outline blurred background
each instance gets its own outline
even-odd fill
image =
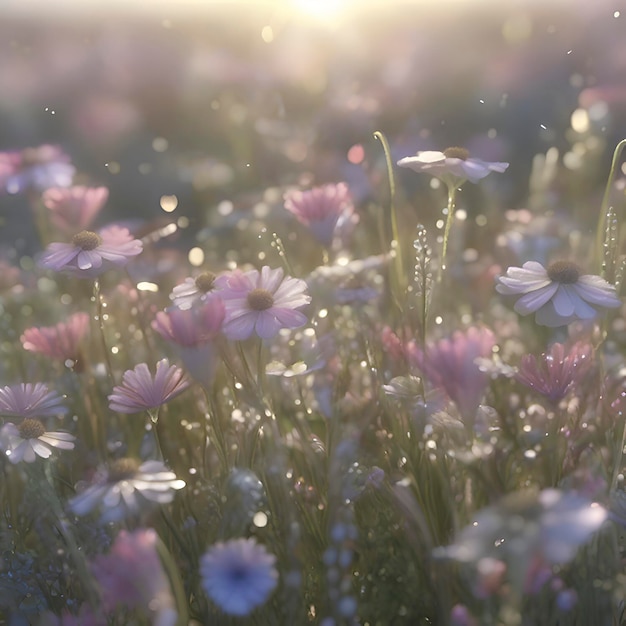
[[[533,157],[556,147],[569,179],[585,181],[558,194],[559,202],[587,203],[603,190],[614,145],[626,135],[626,13],[616,1],[498,2],[461,0],[415,1],[285,0],[270,2],[157,1],[64,1],[2,0],[0,7],[0,150],[15,150],[47,143],[61,145],[78,168],[76,183],[109,186],[108,219],[155,219],[163,215],[163,196],[175,196],[178,214],[188,216],[194,234],[217,212],[235,215],[265,202],[277,202],[284,187],[347,180],[357,201],[365,202],[385,192],[386,180],[382,150],[371,134],[378,129],[388,136],[395,160],[420,150],[462,145],[479,158],[512,162],[506,177],[499,181],[502,210],[522,208],[527,202]],[[2,240],[30,253],[38,247],[22,211],[28,198],[1,195]],[[403,170],[398,177],[409,195],[422,178]]]

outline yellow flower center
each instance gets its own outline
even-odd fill
[[[198,276],[195,280],[195,285],[201,292],[206,293],[210,292],[213,288],[216,275],[211,272],[204,272]]]
[[[29,419],[24,419],[18,428],[20,438],[27,440],[32,439],[36,439],[43,435],[46,431],[43,425],[39,420],[33,419],[27,418]]]
[[[582,274],[581,269],[575,263],[568,261],[558,261],[551,264],[547,269],[548,277],[554,282],[562,284],[572,284],[576,283]]]
[[[98,234],[91,231],[82,231],[72,237],[72,242],[75,246],[79,247],[84,250],[88,251],[93,250],[98,247],[102,243],[102,239]]]
[[[250,291],[247,297],[247,301],[250,308],[256,311],[263,311],[272,307],[274,303],[273,295],[267,289],[255,289]]]
[[[109,468],[108,475],[108,482],[113,483],[132,478],[137,473],[140,464],[137,460],[129,458],[120,458],[112,463]]]
[[[470,157],[469,152],[467,149],[460,147],[449,147],[444,150],[443,153],[447,158],[455,158],[460,159],[465,161]]]

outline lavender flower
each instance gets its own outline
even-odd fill
[[[303,224],[309,228],[311,232],[322,245],[329,247],[332,242],[334,234],[339,222],[343,222],[350,217],[354,209],[346,183],[324,185],[307,191],[292,190],[286,193],[284,197],[286,209],[290,212]]]
[[[448,185],[458,187],[467,180],[475,184],[492,172],[504,173],[510,164],[502,162],[488,162],[475,158],[471,158],[466,148],[452,147],[441,152],[437,151],[420,151],[415,156],[402,158],[397,164],[401,167],[409,168],[419,173],[427,173],[441,180]]]
[[[220,298],[214,296],[209,298],[200,306],[189,309],[184,309],[173,307],[163,312],[158,312],[152,324],[152,328],[167,340],[184,347],[195,347],[214,340],[221,331],[225,313],[225,306]]]
[[[91,565],[91,569],[100,589],[102,600],[102,607],[106,613],[112,612],[121,607],[148,613],[152,623],[161,626],[174,626],[178,618],[169,582],[158,555],[156,547],[159,535],[152,529],[140,529],[132,532],[122,530],[117,536],[109,553],[95,558]]]
[[[542,353],[540,357],[529,355],[523,355],[516,379],[520,382],[548,398],[551,402],[556,403],[563,399],[570,390],[584,379],[591,365],[591,346],[583,343],[577,343],[567,348],[562,344],[555,342],[547,353]]]
[[[521,295],[514,307],[515,311],[524,316],[536,312],[535,319],[538,324],[550,327],[556,327],[568,324],[574,321],[593,319],[598,313],[598,308],[618,308],[621,303],[613,286],[599,276],[582,274],[582,270],[575,264],[569,261],[558,261],[545,268],[538,262],[529,261],[523,264],[522,268],[512,267],[508,268],[506,276],[497,277],[496,291],[505,295]]]
[[[68,409],[62,403],[64,399],[54,391],[49,391],[47,386],[42,383],[23,383],[0,388],[0,414],[25,418],[54,416],[67,413]]]
[[[78,360],[80,343],[87,333],[89,326],[89,315],[81,311],[68,317],[66,322],[62,322],[50,327],[33,327],[25,330],[20,339],[24,349],[33,352],[38,353],[53,359],[57,359],[65,362],[69,360],[74,361]]]
[[[173,307],[164,312],[159,312],[152,324],[153,329],[166,339],[177,345],[182,360],[189,373],[199,382],[206,386],[212,382],[217,362],[217,353],[214,341],[221,331],[225,313],[225,308],[221,299],[212,293],[200,304],[190,309],[183,310]]]
[[[71,243],[54,243],[50,244],[39,259],[39,265],[44,268],[67,273],[80,278],[92,278],[96,277],[113,267],[124,267],[132,257],[142,253],[143,246],[141,241],[133,238],[128,229],[115,226],[110,226],[97,233],[90,231],[82,231],[74,236]]]
[[[464,331],[456,331],[451,338],[442,339],[435,343],[429,344],[424,352],[409,348],[410,352],[409,356],[424,372],[428,380],[434,385],[443,389],[454,402],[464,418],[472,421],[484,394],[489,378],[480,368],[476,362],[478,358],[490,356],[496,340],[491,330],[483,327],[472,327]]]
[[[67,187],[71,185],[75,171],[75,167],[71,165],[69,156],[62,151],[59,147],[50,145],[43,145],[36,148],[27,148],[23,150],[0,153],[0,187],[10,194],[20,193],[30,188],[40,191],[53,187]]]
[[[216,544],[202,557],[200,569],[203,587],[208,596],[226,613],[231,615],[244,616],[249,614],[256,608],[265,603],[277,585],[278,575],[275,567],[276,557],[267,552],[264,546],[258,545],[253,537],[248,539],[238,539]]]
[[[296,278],[285,277],[282,268],[272,270],[265,265],[260,272],[253,270],[243,273],[237,272],[228,277],[225,287],[220,293],[226,309],[226,316],[223,331],[227,338],[238,340],[247,339],[255,333],[261,338],[266,339],[276,336],[282,328],[296,328],[304,325],[308,320],[304,314],[297,310],[310,302],[310,297],[304,293],[307,287],[305,282]]]
[[[63,232],[75,232],[83,230],[89,227],[106,202],[110,191],[105,187],[92,188],[84,186],[74,186],[69,188],[52,188],[45,191],[42,197],[43,203],[50,211],[52,223]]]
[[[174,492],[184,487],[186,482],[178,479],[161,461],[147,461],[140,465],[135,459],[123,458],[115,461],[109,467],[98,472],[92,484],[72,498],[69,503],[71,510],[77,515],[84,515],[96,508],[101,508],[101,519],[102,523],[120,521],[130,515],[138,514],[144,507],[156,504],[166,504],[174,500]]]
[[[185,378],[182,370],[175,366],[170,366],[167,359],[162,359],[157,363],[155,376],[153,377],[146,363],[139,364],[132,370],[127,370],[123,375],[122,385],[114,387],[112,394],[108,396],[110,410],[122,413],[134,413],[159,407],[180,394],[189,386],[190,382]]]
[[[5,424],[0,431],[0,447],[5,453],[11,463],[15,464],[23,460],[28,463],[34,462],[38,456],[45,459],[51,456],[53,447],[66,450],[73,450],[75,437],[65,432],[46,431],[45,427],[39,420],[28,418],[22,421],[19,426],[12,423]]]

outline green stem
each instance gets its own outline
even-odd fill
[[[395,291],[394,295],[396,303],[399,309],[402,310],[401,303],[403,300],[406,289],[403,272],[403,258],[397,220],[397,212],[395,204],[395,181],[391,156],[390,147],[384,134],[380,131],[377,131],[372,135],[381,142],[385,156],[390,190],[390,217],[391,239],[391,248],[394,260],[395,274]]]
[[[603,244],[606,225],[606,218],[609,205],[610,196],[615,176],[618,169],[618,165],[622,152],[626,146],[626,139],[622,139],[617,145],[614,151],[611,167],[609,174],[602,201],[600,212],[600,216],[596,235],[595,254],[599,273],[604,277],[605,271],[603,260],[605,253],[603,249]]]
[[[446,265],[447,252],[449,236],[456,209],[456,186],[449,184],[448,187],[448,197],[447,214],[443,238],[442,255],[438,275],[438,282],[441,282]]]
[[[189,620],[187,599],[178,568],[169,551],[161,539],[157,535],[156,546],[157,552],[166,571],[171,584],[175,599],[178,615],[177,626],[182,626],[188,624]]]
[[[100,338],[101,340],[107,372],[111,384],[114,384],[113,368],[110,359],[110,355],[106,341],[103,316],[103,302],[101,293],[99,280],[95,278],[93,294],[96,304],[97,318]]]

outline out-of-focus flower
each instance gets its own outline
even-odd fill
[[[264,546],[257,544],[253,538],[237,539],[215,544],[201,559],[200,572],[203,578],[202,585],[207,594],[224,612],[232,615],[243,616],[250,614],[254,609],[266,602],[277,585],[278,575],[275,565],[276,559],[274,555],[267,552]]]
[[[227,338],[238,340],[247,339],[255,333],[263,339],[273,338],[283,328],[297,328],[307,323],[308,319],[303,313],[297,310],[310,302],[310,297],[305,293],[307,286],[304,281],[289,277],[285,277],[282,268],[272,269],[265,265],[260,271],[252,270],[245,272],[236,272],[227,277],[225,287],[220,291],[220,295],[225,304],[226,314],[223,331]]]
[[[495,342],[495,337],[491,330],[484,327],[472,327],[464,331],[457,331],[451,337],[429,344],[424,352],[417,350],[411,343],[408,347],[409,357],[424,373],[426,377],[434,386],[442,388],[456,405],[464,419],[472,421],[483,397],[489,378],[480,368],[475,360],[490,356]]]
[[[16,194],[32,188],[38,191],[43,191],[52,187],[67,187],[71,185],[76,169],[70,162],[70,158],[59,147],[50,145],[43,145],[36,148],[28,148],[18,151],[0,153],[0,187],[10,194]]]
[[[421,151],[414,156],[402,158],[397,165],[411,169],[419,173],[427,173],[442,180],[446,185],[458,187],[468,180],[474,184],[492,172],[504,173],[510,164],[502,162],[488,162],[475,158],[470,157],[469,153],[465,148],[451,147],[442,152],[436,151]]]
[[[170,366],[168,359],[161,359],[156,366],[156,373],[153,377],[146,363],[139,364],[132,370],[128,370],[123,374],[122,385],[113,387],[113,393],[108,396],[110,409],[121,413],[135,413],[156,408],[166,403],[183,392],[191,383],[185,378],[183,370],[175,366]]]
[[[568,348],[562,344],[555,342],[547,353],[542,353],[539,358],[532,355],[523,355],[516,378],[518,381],[545,396],[553,403],[557,403],[576,385],[583,380],[591,365],[592,350],[590,344],[576,343]]]
[[[593,319],[598,313],[598,308],[618,308],[622,301],[617,297],[615,287],[599,276],[582,274],[582,270],[574,263],[569,261],[557,261],[545,268],[538,262],[530,261],[523,264],[522,268],[514,267],[508,268],[506,275],[497,278],[496,290],[503,295],[521,295],[513,309],[522,316],[535,312],[535,319],[538,324],[550,327],[558,327],[579,320]]]
[[[182,310],[174,306],[164,312],[159,312],[152,324],[152,328],[167,340],[176,344],[181,358],[188,372],[199,382],[205,385],[211,383],[217,363],[217,351],[213,341],[221,332],[225,314],[224,302],[215,294],[207,294],[207,298],[200,304],[189,309]]]
[[[48,458],[52,453],[52,447],[67,450],[73,449],[75,437],[65,432],[47,432],[43,424],[38,419],[26,418],[18,425],[7,423],[0,430],[0,446],[5,453],[11,463],[15,464],[23,460],[28,463],[34,462],[38,456],[42,458]]]
[[[158,555],[156,545],[158,537],[154,529],[140,529],[133,532],[122,530],[117,536],[108,555],[97,556],[91,564],[91,570],[99,586],[102,599],[102,606],[106,614],[122,607],[147,613],[155,626],[175,626],[178,616],[168,580]]]
[[[46,417],[64,414],[69,410],[63,404],[63,399],[56,391],[49,391],[47,386],[42,383],[22,383],[0,388],[0,414],[10,416],[27,418],[40,417]]]
[[[184,347],[194,347],[213,340],[221,332],[225,314],[225,306],[220,297],[213,296],[206,299],[201,306],[194,307],[190,309],[181,309],[173,306],[165,311],[158,312],[152,324],[152,328],[167,340]]]
[[[316,239],[326,247],[330,246],[339,222],[343,222],[350,217],[354,209],[347,184],[342,182],[337,184],[330,184],[314,188],[306,191],[294,190],[287,192],[284,197],[286,209],[290,212],[303,224],[308,227]]]
[[[533,491],[516,492],[505,496],[498,504],[485,508],[477,513],[472,523],[461,531],[453,545],[436,550],[437,555],[451,558],[459,561],[477,564],[480,560],[489,557],[502,561],[508,565],[508,571],[518,589],[523,589],[530,568],[540,562],[555,565],[565,564],[574,558],[578,550],[600,527],[607,518],[607,512],[603,507],[584,498],[573,492],[565,492],[555,489],[547,489],[538,493]]]
[[[93,278],[113,267],[124,267],[132,257],[142,253],[143,245],[141,241],[133,238],[128,229],[115,226],[110,226],[97,233],[90,231],[81,231],[73,237],[71,243],[50,243],[38,261],[39,267],[64,272],[80,278]]]
[[[219,286],[219,281],[216,282],[217,276],[211,272],[203,272],[195,278],[189,277],[185,279],[182,283],[174,287],[169,297],[173,302],[175,306],[183,310],[191,308],[196,302],[204,300],[208,294],[213,292]]]
[[[99,507],[101,511],[101,519],[103,523],[119,521],[130,515],[135,515],[148,506],[156,504],[168,504],[174,499],[175,491],[185,487],[185,482],[176,478],[175,474],[159,461],[147,461],[141,464],[134,459],[124,458],[115,461],[108,467],[98,472],[92,484],[69,501],[70,509],[77,515],[84,515]]]
[[[76,232],[86,229],[93,221],[108,199],[109,192],[106,187],[91,188],[84,186],[74,186],[69,188],[53,188],[46,190],[42,197],[44,205],[50,210],[51,220],[56,227],[65,232]]]
[[[20,338],[23,348],[29,351],[41,354],[50,358],[65,361],[77,361],[79,357],[79,345],[87,333],[89,326],[89,314],[82,312],[78,312],[68,317],[66,322],[62,322],[50,327],[34,327],[26,329]]]

